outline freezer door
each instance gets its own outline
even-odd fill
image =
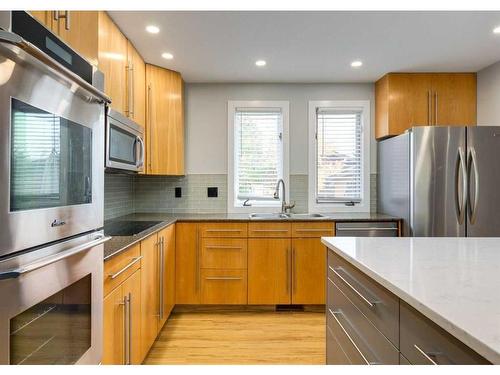
[[[469,174],[468,179],[469,185],[469,189],[467,221],[467,236],[472,237],[488,237],[500,235],[500,196],[499,192],[500,180],[500,127],[492,126],[467,127],[467,162]]]
[[[464,127],[425,127],[413,127],[410,141],[411,155],[410,195],[412,196],[410,207],[410,223],[413,236],[448,236],[452,237],[465,236],[465,201],[466,175],[465,171],[466,141]]]

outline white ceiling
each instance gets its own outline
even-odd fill
[[[374,81],[387,72],[450,71],[477,71],[500,60],[500,34],[493,34],[492,29],[500,24],[500,12],[267,12],[235,12],[111,11],[111,16],[121,29],[137,48],[147,62],[180,71],[187,82],[367,82]],[[160,26],[160,34],[153,35],[146,32],[144,27],[149,24]],[[365,64],[360,68],[352,69],[349,63],[358,58]],[[174,59],[169,61],[160,57],[161,53],[166,51],[174,54]],[[267,60],[267,66],[263,68],[255,67],[256,59]]]

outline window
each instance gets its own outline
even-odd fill
[[[283,179],[288,188],[288,102],[274,101],[229,101],[228,107],[228,212],[261,211],[259,212],[274,211],[281,206],[280,200],[274,198],[276,184],[279,179]]]
[[[329,211],[350,211],[369,212],[370,208],[369,164],[370,120],[368,101],[312,101],[309,105],[310,148],[309,153],[309,210],[322,212]]]

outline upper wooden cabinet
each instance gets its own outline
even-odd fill
[[[381,139],[400,134],[413,126],[424,125],[476,125],[476,73],[389,73],[376,82],[375,86],[376,124],[376,138]]]
[[[126,115],[140,125],[145,127],[146,115],[145,106],[146,96],[145,91],[146,87],[145,80],[146,73],[145,72],[145,63],[141,56],[129,40],[127,46],[127,100],[125,112]]]
[[[103,72],[105,77],[105,93],[112,99],[111,107],[124,115],[127,108],[127,54],[128,42],[126,38],[114,23],[106,12],[100,11],[98,18],[98,64],[99,70]]]
[[[151,65],[146,63],[146,83],[147,87],[146,118],[146,173],[156,175],[184,175],[184,129],[183,106],[183,85],[180,73]]]
[[[60,10],[58,11],[31,11],[30,13],[56,35],[89,61],[92,65],[97,65],[98,61],[98,11],[78,11]]]

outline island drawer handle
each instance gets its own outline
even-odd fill
[[[206,249],[210,249],[211,250],[215,249],[228,250],[242,250],[242,247],[232,246],[224,246],[220,245],[222,246],[205,246]]]
[[[346,285],[360,297],[370,308],[374,308],[376,303],[379,303],[379,301],[370,301],[350,283],[336,270],[330,266],[328,266],[331,271],[335,273]]]
[[[414,348],[427,360],[433,365],[438,365],[438,363],[437,363],[424,351],[416,344],[414,344]]]
[[[286,229],[254,229],[251,231],[256,232],[287,232],[290,230]]]
[[[235,281],[238,280],[242,280],[242,278],[240,277],[205,277],[206,280],[231,280]]]
[[[334,230],[331,228],[311,228],[307,229],[296,229],[297,232],[319,232],[328,231],[332,232]]]
[[[115,279],[116,278],[127,270],[131,267],[136,263],[142,259],[142,256],[138,256],[140,257],[134,257],[132,261],[119,271],[113,274],[110,274],[107,276],[111,279]]]
[[[206,229],[205,232],[240,232],[243,230],[239,229]]]
[[[334,312],[330,309],[328,309],[330,313],[340,327],[351,343],[362,358],[364,362],[368,365],[375,364],[371,362],[367,360],[367,359],[355,342],[344,327],[339,320],[336,315],[342,315],[342,313],[340,312]]]

